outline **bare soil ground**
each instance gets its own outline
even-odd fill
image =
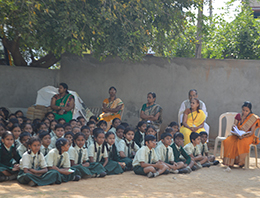
[[[0,184],[0,197],[24,197],[28,198],[35,197],[39,198],[62,197],[73,197],[77,198],[86,197],[172,197],[253,197],[260,197],[260,169],[255,167],[255,158],[251,156],[250,163],[250,169],[245,170],[238,168],[234,168],[229,172],[225,172],[225,167],[221,165],[204,168],[186,175],[176,174],[163,175],[156,178],[152,178],[150,179],[144,176],[138,176],[133,173],[135,172],[126,172],[121,175],[108,176],[104,178],[99,178],[83,179],[78,182],[70,182],[59,185],[52,185],[40,187],[31,187],[18,184],[17,181],[4,182]]]

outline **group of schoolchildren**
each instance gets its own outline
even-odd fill
[[[58,184],[69,181],[77,181],[83,178],[104,177],[107,175],[119,174],[125,171],[133,170],[135,174],[144,175],[150,177],[155,177],[161,174],[176,173],[189,173],[203,167],[208,167],[213,164],[215,165],[219,163],[213,156],[209,156],[207,144],[207,132],[198,133],[192,132],[190,136],[190,143],[183,147],[184,136],[179,131],[179,127],[176,122],[172,122],[161,135],[161,140],[157,142],[156,135],[156,129],[151,125],[147,125],[146,121],[140,121],[134,129],[116,117],[113,121],[111,127],[108,131],[106,121],[98,121],[96,116],[92,116],[87,123],[81,116],[66,123],[64,119],[55,120],[53,112],[47,113],[44,119],[34,119],[33,121],[24,117],[22,111],[18,111],[14,114],[8,115],[0,114],[0,134],[1,138],[0,151],[0,181],[14,180],[17,179],[19,183],[26,184],[33,186],[39,186],[53,184]]]

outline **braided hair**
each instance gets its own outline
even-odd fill
[[[34,142],[38,141],[41,145],[41,140],[37,137],[34,136],[33,138],[32,136],[26,144],[28,154],[31,154],[31,149],[29,149],[29,145],[30,147]],[[39,148],[38,154],[42,153],[41,152]]]
[[[59,138],[58,140],[57,138],[55,145],[58,151],[59,151],[59,155],[62,155],[62,151],[61,147],[66,145],[68,141],[66,138]]]
[[[73,137],[73,139],[72,146],[75,147],[76,145],[76,143],[75,142],[78,137],[81,136],[85,139],[86,139],[84,134],[82,132],[78,132],[80,133],[76,133]]]

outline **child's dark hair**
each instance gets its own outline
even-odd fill
[[[41,120],[39,118],[35,118],[37,119],[34,119],[32,123],[33,131],[36,132],[37,130],[38,123],[41,123]]]
[[[94,121],[90,121],[87,123],[87,127],[88,126],[92,124],[96,125]]]
[[[55,117],[54,113],[52,112],[48,112],[45,114],[45,118],[46,118],[51,114]]]
[[[125,127],[124,134],[126,134],[130,131],[133,131],[134,133],[134,128],[130,127],[127,127],[126,129]]]
[[[35,137],[31,137],[27,143],[27,150],[28,154],[31,154],[31,151],[28,147],[33,144],[33,143],[37,141],[41,144],[41,140],[37,137],[33,136]],[[39,148],[38,154],[41,154],[39,153],[41,152]]]
[[[85,129],[86,129],[90,130],[89,126],[82,126],[81,128],[81,132]]]
[[[31,137],[31,134],[28,132],[22,132],[19,136],[20,143],[22,141],[24,137],[28,136]]]
[[[4,124],[0,123],[0,128],[1,126],[6,130],[7,130],[6,126]]]
[[[178,132],[176,132],[173,137],[174,141],[177,137],[183,138],[181,139],[184,139],[184,135],[182,133]]]
[[[69,121],[70,125],[73,121],[77,122],[77,120],[75,119],[72,119]]]
[[[16,145],[15,138],[12,132],[8,131],[5,131],[2,136],[2,139],[6,139],[5,138],[10,135],[13,137],[14,143],[14,149],[12,149],[12,155],[15,156],[16,156],[17,153],[15,147],[16,149]]]
[[[38,134],[41,127],[41,126],[45,125],[48,130],[48,127],[46,123],[42,122],[37,124],[37,128],[36,133]]]
[[[21,129],[20,125],[17,123],[13,125],[11,129],[12,132],[14,130],[12,129],[19,127]]]
[[[18,113],[22,113],[22,117],[24,114],[21,110],[17,110],[15,113],[16,117]]]
[[[164,133],[170,133],[174,131],[172,127],[168,127],[166,128]]]
[[[161,139],[164,139],[169,136],[170,137],[172,138],[172,135],[169,133],[162,133],[161,135]]]
[[[13,113],[11,113],[8,117],[8,118],[10,122],[10,117],[15,116],[16,119],[18,117]]]
[[[67,126],[71,126],[70,123],[66,123],[62,126],[64,126],[65,129]]]
[[[14,126],[14,124],[18,124],[19,122],[17,118],[12,118],[8,121],[11,122]]]
[[[152,135],[146,135],[145,138],[145,142],[153,141],[156,140],[156,137]]]
[[[99,127],[103,124],[105,124],[107,127],[107,122],[105,120],[101,120],[97,123],[97,127]]]
[[[147,124],[147,122],[145,121],[139,121],[136,127],[136,130],[140,130],[138,128],[145,124]]]
[[[98,121],[97,116],[94,115],[90,117],[89,120],[93,119],[97,122]]]
[[[169,127],[178,126],[179,127],[178,123],[174,121],[172,122],[167,126]]]
[[[57,126],[58,122],[58,121],[54,119],[54,121],[53,119],[50,123],[49,132],[51,132],[51,126],[53,122],[55,122]]]
[[[65,133],[64,136],[65,138],[67,135],[71,135],[73,139],[74,137],[74,133],[71,131],[69,131]]]
[[[202,131],[198,134],[201,135],[199,136],[206,135],[207,138],[208,136],[208,135],[206,131]]]
[[[79,119],[83,119],[81,118],[86,119],[82,116],[78,116],[77,119],[79,121],[81,120]]]
[[[151,128],[156,132],[156,130],[154,126],[152,125],[148,125],[146,129],[146,133],[150,127]]]
[[[97,152],[96,143],[95,145],[95,140],[98,136],[99,134],[103,133],[104,135],[104,130],[100,128],[95,128],[93,131],[94,140],[95,152]],[[102,146],[102,153],[104,153],[104,143]]]
[[[47,120],[50,122],[50,120],[46,117],[45,117],[40,121],[43,122]]]
[[[111,134],[115,136],[115,134],[111,131],[107,132],[105,135],[106,140]]]
[[[59,124],[61,120],[62,121],[65,121],[66,124],[66,120],[63,118],[59,118],[58,121]]]
[[[58,124],[56,125],[54,130],[57,130],[59,128],[63,128],[64,130],[64,126],[62,124]]]
[[[7,125],[6,120],[5,120],[2,118],[0,118],[0,123],[4,125],[5,127]]]
[[[62,153],[61,147],[67,144],[68,140],[65,138],[59,138],[58,140],[57,138],[55,145],[58,151],[59,151],[59,155],[63,154]]]
[[[116,132],[117,131],[120,129],[125,130],[125,127],[121,125],[120,125],[116,128]]]
[[[112,121],[111,129],[117,119],[118,120],[121,122],[122,121],[118,118],[114,118]]]
[[[33,129],[32,124],[24,122],[23,122],[21,126],[21,128],[23,131],[26,126],[26,125],[30,125]]]
[[[129,124],[125,122],[121,122],[120,126],[121,125],[124,126],[126,128],[130,127],[129,126]]]
[[[193,139],[194,140],[200,136],[201,135],[195,132],[192,132],[190,135],[190,141],[191,143]]]
[[[76,133],[73,137],[73,139],[72,146],[75,147],[76,145],[75,140],[76,142],[77,138],[81,136],[85,139],[86,139],[85,135],[83,133],[79,132],[80,133]]]
[[[45,136],[49,135],[50,136],[49,132],[45,131],[40,131],[39,134],[39,138],[42,140]]]

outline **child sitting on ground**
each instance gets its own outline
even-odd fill
[[[40,150],[43,155],[46,156],[48,153],[52,148],[50,147],[51,141],[51,137],[50,133],[46,131],[43,131],[39,133],[39,137],[41,141],[41,146]]]
[[[40,186],[52,184],[56,182],[56,181],[59,177],[59,173],[56,171],[48,171],[44,156],[43,155],[40,151],[41,141],[38,137],[31,137],[29,141],[27,142],[28,146],[28,151],[25,153],[20,161],[20,168],[21,170],[17,178],[18,182],[23,184],[27,184],[30,186]]]
[[[121,120],[118,118],[114,118],[112,121],[112,123],[111,128],[107,131],[112,131],[115,135],[117,127],[121,124]]]
[[[88,128],[89,126],[91,136],[95,135],[93,133],[93,131],[96,127],[96,123],[93,121],[89,121],[87,124]]]
[[[133,169],[135,173],[135,174],[142,175],[147,175],[147,177],[152,178],[150,177],[155,177],[166,172],[166,173],[169,171],[166,171],[168,167],[162,162],[159,162],[157,155],[154,149],[156,145],[156,140],[155,136],[151,135],[147,135],[145,138],[145,142],[146,146],[141,147],[137,152],[133,161],[132,166],[133,164]]]
[[[97,127],[103,129],[105,132],[107,129],[107,122],[105,120],[101,120],[97,123]]]
[[[124,127],[121,125],[120,125],[116,128],[116,132],[115,136],[116,134],[115,139],[115,145],[117,148],[118,150],[119,148],[119,143],[122,139],[124,135],[124,133],[125,127]]]
[[[84,145],[85,145],[85,136],[82,132],[75,134],[73,138],[73,146],[69,151],[70,160],[72,168],[76,170],[81,177],[87,177],[91,175],[93,175],[96,177],[102,177],[106,175],[105,170],[105,168],[99,163],[95,162],[89,163],[88,152]]]
[[[174,121],[172,122],[167,126],[173,128],[174,132],[174,133],[179,132],[179,126],[177,122]]]
[[[20,156],[24,156],[23,155],[27,150],[27,143],[31,136],[31,134],[27,132],[22,132],[19,137],[19,139],[21,143],[21,145],[17,148],[17,152],[18,152]]]
[[[179,173],[189,173],[193,170],[191,169],[194,165],[194,161],[190,159],[192,158],[186,153],[186,152],[183,148],[184,141],[184,137],[182,133],[178,132],[174,134],[173,138],[174,142],[171,146],[173,150],[174,156],[174,161],[177,163],[182,161],[183,163],[184,161],[184,169],[183,167],[180,171],[179,169]]]
[[[199,145],[201,141],[200,140],[200,135],[198,133],[194,132],[193,131],[190,135],[190,143],[184,146],[184,149],[191,158],[195,163],[194,169],[199,169],[203,167],[209,167],[210,165],[206,156],[202,156],[200,152],[200,149],[198,145]]]
[[[55,144],[56,144],[57,139],[61,138],[63,137],[65,132],[64,129],[63,125],[59,124],[56,125],[54,130],[55,136],[51,138],[51,142],[50,147],[52,148],[56,148]]]
[[[136,128],[135,137],[134,135],[134,140],[139,147],[141,147],[145,145],[145,133],[147,125],[145,121],[141,121],[137,124]]]
[[[162,143],[158,146],[157,146],[155,150],[157,154],[159,160],[163,162],[168,166],[168,170],[172,173],[176,173],[180,172],[177,170],[180,169],[184,167],[184,163],[180,161],[181,162],[174,162],[174,157],[172,147],[170,147],[170,146],[172,142],[172,135],[169,133],[163,133],[161,136],[161,141]]]
[[[208,161],[209,161],[211,165],[215,165],[219,164],[219,161],[217,160],[215,160],[215,156],[213,155],[209,155],[209,152],[207,144],[207,140],[208,136],[207,132],[203,131],[201,133],[200,131],[201,142],[198,146],[200,147],[201,154],[202,156],[206,156],[208,157]]]
[[[91,135],[90,134],[90,128],[88,126],[84,126],[81,128],[81,132],[85,135],[86,142],[85,140],[85,147],[88,148],[92,143],[93,145],[94,141]]]
[[[139,149],[139,146],[135,143],[133,139],[134,139],[134,129],[130,127],[129,127],[124,130],[124,135],[123,139],[119,142],[118,146],[118,150],[119,154],[121,160],[126,163],[127,169],[130,170],[132,169],[132,160],[134,157],[136,153]]]

